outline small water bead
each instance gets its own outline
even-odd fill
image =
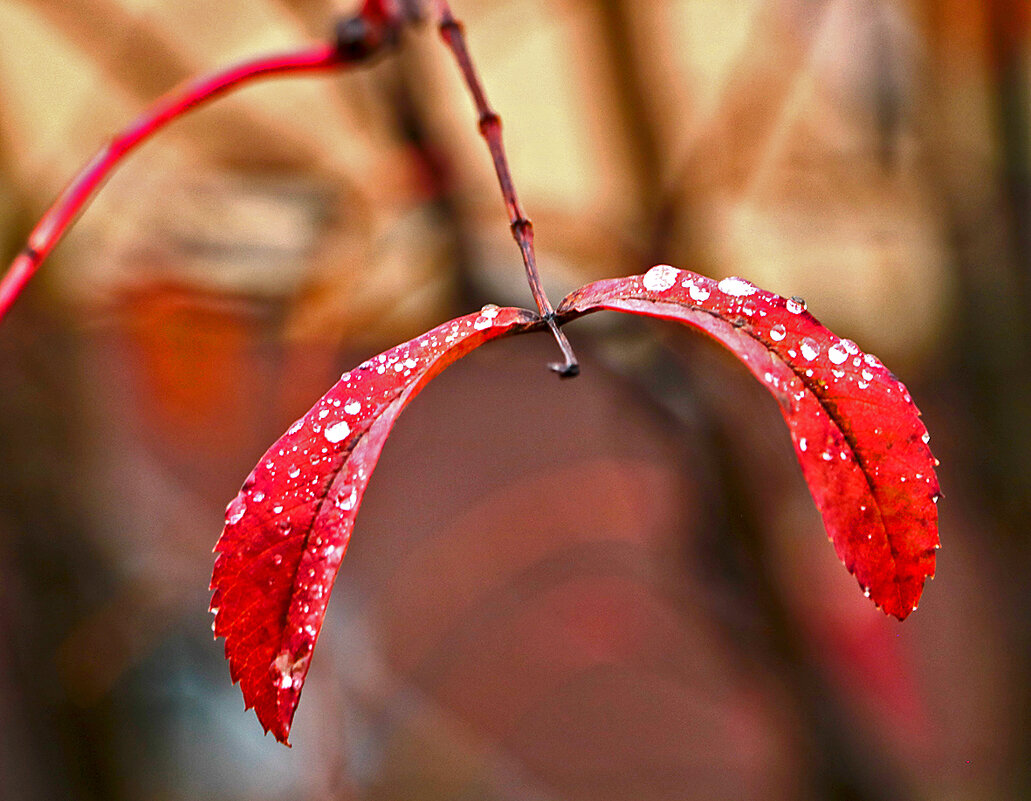
[[[496,304],[488,303],[481,308],[481,315],[492,319],[496,317],[500,310]]]
[[[802,356],[808,361],[814,360],[820,353],[820,346],[814,339],[807,337],[800,342],[800,348]]]
[[[326,428],[324,435],[327,440],[332,443],[337,443],[347,438],[350,433],[350,427],[345,421],[340,421]]]
[[[828,357],[832,363],[840,365],[847,361],[849,354],[848,350],[844,344],[844,341],[840,341],[828,349]]]
[[[252,497],[255,502],[260,503],[265,500],[266,495],[263,491],[259,490],[254,492]]]
[[[798,314],[806,310],[807,306],[806,301],[802,298],[798,296],[793,296],[786,301],[786,310],[793,314]]]
[[[361,404],[358,400],[353,400],[344,405],[344,412],[350,415],[354,415],[358,414],[361,409]]]
[[[288,468],[287,473],[290,478],[297,478],[301,472],[300,468],[296,465],[292,465]]]
[[[832,369],[832,373],[835,378],[840,379],[844,378],[846,374],[844,370]]]
[[[655,292],[661,292],[669,290],[676,282],[678,271],[670,265],[656,265],[647,271],[643,278],[643,285],[648,291]]]
[[[770,338],[773,340],[778,342],[783,340],[786,336],[786,328],[781,324],[775,324],[770,331]]]
[[[281,554],[275,554],[273,558],[273,562],[276,566],[280,566],[282,564],[283,558]]]
[[[703,302],[709,298],[711,294],[711,290],[706,287],[700,286],[692,282],[688,285],[689,295],[692,300],[698,303]]]
[[[802,437],[799,441],[799,449],[803,452],[807,451],[807,438]]]
[[[725,294],[735,297],[746,297],[752,295],[757,291],[755,287],[749,283],[735,276],[722,279],[717,285],[719,290]]]
[[[473,324],[473,328],[477,330],[484,330],[493,326],[493,318],[481,315],[477,317]]]
[[[294,434],[298,432],[301,428],[304,422],[304,418],[300,418],[291,425],[287,431],[288,434]]]
[[[930,433],[925,431],[921,438],[924,444],[928,444],[930,441]]]
[[[318,414],[318,418],[321,419],[325,419],[329,414],[329,410],[327,409],[322,409]]]
[[[278,514],[282,513],[284,507],[281,505],[276,504],[273,508],[273,512],[274,514]]]

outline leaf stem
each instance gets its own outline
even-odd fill
[[[439,21],[438,25],[441,37],[452,52],[472,97],[478,116],[479,130],[489,149],[509,217],[512,234],[520,250],[530,289],[540,314],[552,332],[563,354],[564,362],[550,365],[561,377],[573,377],[579,373],[579,366],[570,344],[556,322],[554,311],[541,282],[536,262],[532,222],[526,217],[518,198],[503,145],[501,118],[489,103],[465,42],[463,26],[453,15],[447,0],[435,0]]]
[[[0,280],[0,321],[16,299],[73,222],[89,203],[98,188],[129,153],[167,124],[194,109],[242,85],[262,78],[327,71],[366,59],[391,38],[390,33],[379,20],[365,16],[364,9],[362,13],[338,27],[337,41],[294,52],[258,58],[181,84],[161,97],[126,128],[109,140],[69,183],[30,233],[27,243]]]

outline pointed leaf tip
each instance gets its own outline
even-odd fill
[[[854,342],[837,337],[808,313],[801,298],[782,298],[735,276],[718,281],[660,264],[643,275],[592,283],[569,295],[557,311],[565,319],[605,309],[673,320],[703,331],[729,349],[776,398],[786,422],[807,484],[839,557],[877,606],[902,621],[916,609],[926,578],[934,574],[938,538],[936,505],[940,492],[927,431],[907,389],[876,357],[862,352]]]
[[[481,312],[453,320],[372,359],[346,374],[269,448],[226,509],[225,526],[215,547],[216,557],[211,581],[214,636],[223,637],[232,680],[240,683],[247,709],[253,707],[263,728],[285,745],[321,627],[332,587],[345,552],[359,505],[384,443],[398,415],[427,382],[457,359],[489,340],[526,330],[537,323],[536,315],[519,309],[486,307]]]

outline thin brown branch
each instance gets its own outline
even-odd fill
[[[526,217],[518,198],[503,145],[501,118],[489,103],[466,45],[462,24],[453,15],[447,0],[435,0],[441,37],[452,52],[472,97],[478,117],[479,130],[489,149],[508,214],[512,234],[521,252],[529,286],[539,311],[551,330],[563,354],[564,362],[549,366],[563,377],[571,377],[579,374],[579,365],[568,341],[554,320],[554,311],[541,282],[536,262],[532,222]]]

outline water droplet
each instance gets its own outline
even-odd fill
[[[255,502],[260,503],[265,500],[266,495],[263,491],[259,490],[254,492],[252,497]]]
[[[297,478],[301,472],[300,468],[296,465],[292,465],[288,468],[287,473],[290,478]]]
[[[806,301],[802,298],[798,296],[793,296],[786,301],[786,310],[793,314],[798,314],[806,310],[807,306]]]
[[[694,301],[700,303],[708,299],[711,294],[711,290],[706,287],[701,286],[691,283],[688,287],[690,297]]]
[[[835,378],[840,379],[844,378],[845,374],[845,371],[836,369],[832,369],[832,373]]]
[[[808,361],[811,361],[820,355],[820,347],[818,343],[811,338],[807,337],[800,344],[801,355]]]
[[[786,328],[781,324],[775,324],[770,331],[770,338],[773,340],[778,342],[783,340],[786,336]]]
[[[750,300],[745,302],[742,306],[742,311],[745,315],[750,316],[754,315],[756,313],[757,309],[756,305]]]
[[[291,425],[287,431],[288,434],[294,434],[298,432],[301,428],[304,422],[304,418],[300,418]]]
[[[928,444],[930,441],[930,433],[925,431],[921,438],[924,444]]]
[[[490,319],[494,319],[499,313],[499,308],[496,304],[488,303],[481,308],[481,315]]]
[[[279,566],[282,564],[283,558],[281,554],[274,554],[273,561],[274,565]]]
[[[341,421],[329,426],[325,429],[324,435],[327,440],[332,443],[337,443],[347,438],[350,433],[350,427],[346,422]]]
[[[349,495],[345,496],[342,495],[338,497],[336,504],[341,510],[349,511],[353,509],[357,500],[357,488],[351,488]]]
[[[721,280],[718,284],[718,289],[729,296],[740,297],[746,297],[752,295],[757,291],[755,287],[742,279],[732,276]]]
[[[675,284],[677,276],[677,270],[669,265],[657,265],[649,269],[643,278],[643,285],[648,291],[655,292],[660,292],[667,291]]]
[[[802,437],[799,441],[799,449],[803,452],[807,451],[807,438]]]
[[[238,494],[230,503],[227,507],[225,519],[228,524],[237,524],[246,512],[246,502],[242,494]]]
[[[344,412],[350,415],[354,415],[358,414],[361,409],[361,403],[357,400],[353,400],[344,405]]]
[[[484,330],[493,326],[493,319],[482,315],[477,317],[473,324],[473,328],[477,330]]]
[[[842,340],[828,349],[828,356],[831,362],[839,365],[844,363],[848,358],[849,354],[847,349]]]
[[[274,514],[278,514],[282,513],[284,507],[278,504],[273,507],[273,512]]]

